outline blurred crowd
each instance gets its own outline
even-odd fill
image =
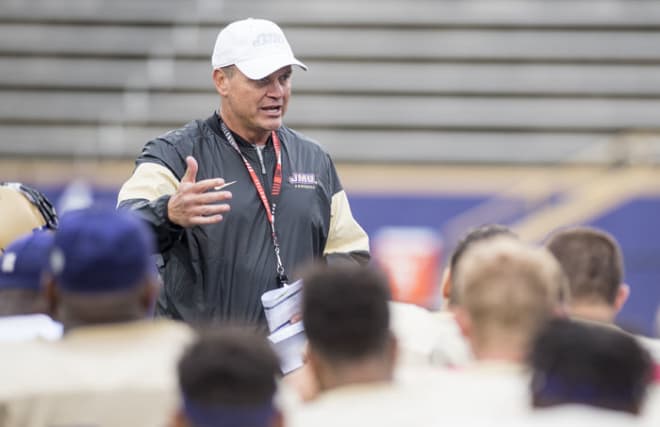
[[[0,185],[0,417],[0,426],[219,426],[240,427],[381,425],[386,426],[607,426],[660,426],[660,340],[633,334],[615,325],[614,319],[633,290],[624,281],[623,257],[616,239],[600,229],[581,227],[551,230],[543,245],[527,245],[505,226],[489,224],[466,230],[445,268],[442,289],[445,303],[439,311],[391,300],[389,278],[375,265],[311,265],[304,271],[301,315],[307,341],[301,368],[282,376],[280,361],[261,325],[218,323],[189,324],[153,315],[155,302],[162,285],[154,261],[154,233],[130,212],[90,206],[68,210],[58,216],[49,201],[38,191],[18,183]]]

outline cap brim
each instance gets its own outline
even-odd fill
[[[244,75],[253,80],[258,80],[263,78],[284,67],[292,65],[295,65],[305,70],[309,69],[306,65],[292,56],[287,54],[283,54],[253,59],[235,63],[236,66]]]

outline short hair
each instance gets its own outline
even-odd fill
[[[232,64],[232,65],[225,66],[220,68],[225,75],[229,78],[232,78],[235,74],[236,70],[236,66]]]
[[[474,335],[476,340],[488,339],[489,333],[494,332],[514,333],[529,340],[542,324],[553,315],[562,300],[566,280],[558,263],[546,249],[533,247],[505,237],[498,237],[475,245],[468,250],[459,265],[458,283],[462,305],[472,320]]]
[[[513,238],[517,238],[517,235],[509,228],[503,225],[497,224],[486,224],[481,226],[471,229],[459,240],[455,247],[450,259],[450,266],[452,269],[456,268],[457,264],[464,252],[476,242],[498,236],[508,236]]]
[[[330,266],[315,266],[303,276],[303,293],[302,316],[309,345],[329,360],[340,362],[356,360],[380,354],[386,350],[390,335],[390,316],[388,302],[390,298],[390,289],[388,279],[381,271],[368,267],[341,264]]]
[[[623,259],[620,247],[614,238],[609,234],[603,231],[587,227],[578,227],[560,231],[551,236],[545,245],[560,263],[568,279],[573,298],[584,301],[605,302],[610,305],[614,304],[619,287],[623,282]]]
[[[42,291],[30,289],[2,289],[0,292],[0,317],[21,315],[37,313],[43,313],[46,309],[45,297]]]
[[[563,319],[555,319],[547,324],[540,332],[533,342],[528,360],[532,370],[532,403],[534,407],[548,407],[563,404],[583,404],[638,414],[645,399],[647,388],[652,381],[653,363],[649,355],[632,336],[622,331],[606,325],[591,324]]]
[[[184,353],[178,364],[179,385],[183,396],[187,416],[189,408],[202,408],[202,412],[213,414],[219,409],[237,408],[235,409],[272,408],[277,387],[276,378],[279,374],[279,360],[267,342],[266,338],[254,328],[231,326],[222,326],[200,332],[199,337]]]
[[[456,276],[458,263],[467,249],[471,247],[476,243],[492,238],[502,236],[517,239],[518,236],[510,229],[504,225],[496,224],[487,224],[469,230],[457,243],[451,255],[449,265],[452,272],[452,285],[450,289],[449,302],[454,305],[459,304],[459,289],[454,279]]]

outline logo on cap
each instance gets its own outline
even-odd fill
[[[277,33],[271,32],[269,33],[262,33],[258,35],[252,43],[254,47],[258,47],[270,44],[281,44],[285,42],[284,37]]]
[[[65,260],[64,255],[59,248],[54,248],[51,253],[50,260],[50,266],[52,270],[55,274],[59,274],[64,270]]]
[[[15,267],[16,259],[16,254],[12,252],[7,252],[2,258],[2,266],[1,268],[2,272],[6,273],[10,273],[14,271]]]

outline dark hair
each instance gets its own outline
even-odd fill
[[[253,328],[230,326],[220,326],[213,330],[206,330],[201,333],[199,339],[186,350],[178,365],[179,382],[182,394],[186,400],[205,407],[233,407],[238,406],[245,407],[265,405],[271,403],[276,390],[276,377],[279,373],[279,361],[264,336]]]
[[[610,305],[614,304],[619,287],[623,282],[623,259],[619,245],[613,237],[605,232],[592,228],[580,227],[560,231],[552,236],[545,245],[558,260],[568,279],[572,297],[577,300],[588,300],[600,302],[605,302]]]
[[[46,311],[46,302],[42,291],[30,289],[2,289],[0,292],[0,317],[30,314],[37,313],[42,313]]]
[[[390,298],[390,290],[388,280],[383,273],[373,268],[343,265],[317,266],[303,276],[303,305],[302,314],[309,345],[329,360],[338,361],[353,360],[379,354],[385,350],[390,336],[390,316],[388,302]]]
[[[450,303],[457,304],[459,297],[459,290],[454,279],[457,271],[457,266],[459,261],[468,248],[472,247],[475,243],[498,236],[505,236],[517,238],[516,234],[506,226],[498,224],[486,224],[470,230],[459,240],[454,249],[451,256],[449,265],[453,275],[449,298]]]
[[[638,414],[645,398],[647,388],[652,380],[653,365],[650,356],[632,336],[610,326],[577,322],[564,319],[555,319],[548,323],[534,340],[529,360],[532,370],[532,402],[534,407],[548,407],[563,404],[585,404],[598,407]]]
[[[225,66],[220,68],[225,75],[229,78],[231,78],[234,76],[236,68],[236,66],[232,64],[232,65]]]

